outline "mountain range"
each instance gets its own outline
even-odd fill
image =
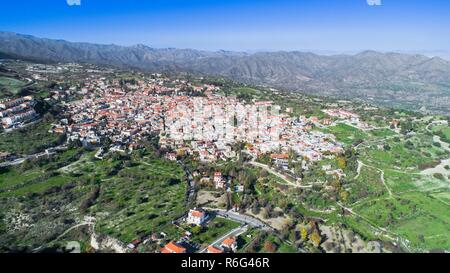
[[[150,71],[185,72],[227,77],[245,83],[270,86],[276,88],[313,94],[343,98],[353,98],[372,102],[377,104],[445,114],[450,114],[450,62],[438,57],[428,57],[416,54],[386,53],[367,51],[352,55],[337,55],[327,56],[297,51],[261,52],[253,53],[222,51],[215,52],[190,49],[180,49],[170,48],[160,49],[142,45],[127,46],[80,43],[48,39],[8,32],[0,32],[0,58],[19,58],[38,61],[53,62],[70,62],[89,63]]]

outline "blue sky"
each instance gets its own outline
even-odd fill
[[[382,6],[369,6],[365,0],[200,0],[81,0],[81,5],[68,6],[66,0],[40,1],[4,0],[1,4],[0,30],[17,32],[42,37],[97,43],[128,45],[140,43],[155,47],[191,48],[213,50],[223,49],[230,50],[304,50],[342,52],[357,51],[369,49],[385,51],[424,51],[443,50],[450,51],[450,0],[382,0]]]

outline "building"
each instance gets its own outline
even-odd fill
[[[237,242],[236,237],[232,236],[227,238],[222,242],[221,246],[224,250],[226,252],[235,252],[237,249]]]
[[[162,248],[160,250],[161,253],[186,253],[186,248],[185,248],[173,241],[171,241]]]
[[[234,186],[234,191],[237,192],[243,192],[244,190],[244,185],[239,184]]]
[[[186,219],[187,224],[200,225],[201,225],[206,221],[207,217],[206,212],[202,210],[194,208],[190,210]]]
[[[165,155],[166,159],[167,159],[171,161],[175,161],[177,160],[177,156],[176,153],[170,152],[171,153],[166,153],[166,157]]]
[[[212,245],[210,245],[209,247],[208,245],[207,252],[208,253],[224,253],[223,249],[220,248]]]
[[[221,172],[215,172],[213,181],[216,189],[225,189],[226,187],[226,181],[223,179],[222,174]]]
[[[289,158],[288,154],[271,154],[271,158],[275,164],[281,167],[286,168],[289,166]]]

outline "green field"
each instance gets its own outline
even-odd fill
[[[93,170],[103,178],[101,183],[102,191],[99,197],[97,205],[92,207],[92,212],[103,213],[108,211],[108,216],[100,218],[96,229],[102,233],[108,234],[125,242],[129,242],[142,236],[163,231],[171,237],[178,235],[179,231],[170,222],[185,213],[185,200],[186,184],[184,180],[184,173],[176,163],[154,159],[131,162],[132,166],[123,168],[113,177],[103,176],[104,171],[109,171],[110,167],[102,161],[97,161]],[[169,179],[173,179],[175,184],[171,185]]]
[[[36,123],[27,125],[27,128],[18,129],[11,132],[2,134],[0,138],[0,151],[21,154],[32,154],[44,151],[47,148],[60,144],[64,139],[60,136],[48,132],[54,119],[52,117],[44,118],[44,119],[36,122]]]
[[[338,125],[330,127],[324,130],[326,133],[330,133],[336,136],[337,141],[341,142],[347,145],[353,144],[357,141],[360,140],[364,140],[368,138],[368,135],[364,132],[356,128],[346,124],[338,124]]]
[[[22,81],[12,78],[1,76],[0,77],[0,97],[7,95],[13,95],[17,94],[26,83]],[[6,91],[7,92],[2,92],[2,91]]]
[[[25,169],[21,166],[13,167],[1,170],[0,177],[0,216],[4,218],[13,213],[24,213],[33,217],[33,226],[13,231],[11,226],[1,226],[0,244],[4,247],[11,245],[29,247],[51,242],[58,235],[79,221],[83,215],[93,215],[97,217],[96,233],[111,235],[126,243],[137,238],[164,231],[171,238],[178,236],[181,232],[170,222],[185,213],[185,197],[186,185],[182,169],[175,163],[159,159],[150,154],[143,158],[137,155],[129,157],[116,156],[100,161],[93,158],[94,151],[87,153],[77,149],[71,149],[48,160],[42,160]],[[43,226],[47,226],[46,231],[42,231]]]
[[[295,253],[297,252],[295,247],[282,240],[272,233],[268,233],[260,230],[254,229],[250,229],[241,235],[238,241],[239,252],[246,253]],[[274,249],[269,250],[264,248],[265,242],[270,242],[273,248]],[[251,235],[250,239],[247,235]]]
[[[207,224],[199,234],[194,234],[192,237],[192,241],[200,244],[206,246],[210,244],[215,240],[222,236],[228,232],[240,226],[240,223],[227,219],[220,217],[215,217]],[[192,232],[193,228],[189,228]]]
[[[446,138],[450,139],[450,126],[440,125],[438,126],[434,126],[432,129],[432,131],[436,133],[438,132],[442,132]]]
[[[446,126],[448,127],[442,129],[443,134],[445,135],[446,139],[450,139],[450,127]]]
[[[432,130],[432,131],[440,136],[442,141],[444,141],[448,143],[450,143],[450,126],[441,125],[439,126],[434,126]]]
[[[450,249],[450,217],[448,213],[448,206],[443,205],[442,203],[431,196],[420,192],[411,192],[403,194],[399,197],[374,200],[360,204],[354,208],[356,212],[360,213],[371,220],[371,222],[392,232],[410,241],[412,248],[417,250],[424,249]]]
[[[396,135],[396,133],[390,129],[377,129],[375,130],[371,130],[370,132],[373,136],[378,137],[388,137]]]

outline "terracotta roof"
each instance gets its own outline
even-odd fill
[[[203,217],[204,213],[204,212],[196,210],[191,210],[190,213],[193,217]]]
[[[208,253],[223,253],[223,250],[218,248],[214,246],[208,246],[207,251],[208,249]]]
[[[231,247],[231,245],[235,243],[236,239],[235,237],[229,237],[227,238],[223,241],[221,245],[228,246],[226,247]]]
[[[183,247],[177,244],[173,241],[172,241],[165,245],[166,246],[160,249],[161,253],[186,253],[186,249]]]
[[[288,159],[289,157],[289,155],[287,154],[272,154],[270,157],[273,159]]]

